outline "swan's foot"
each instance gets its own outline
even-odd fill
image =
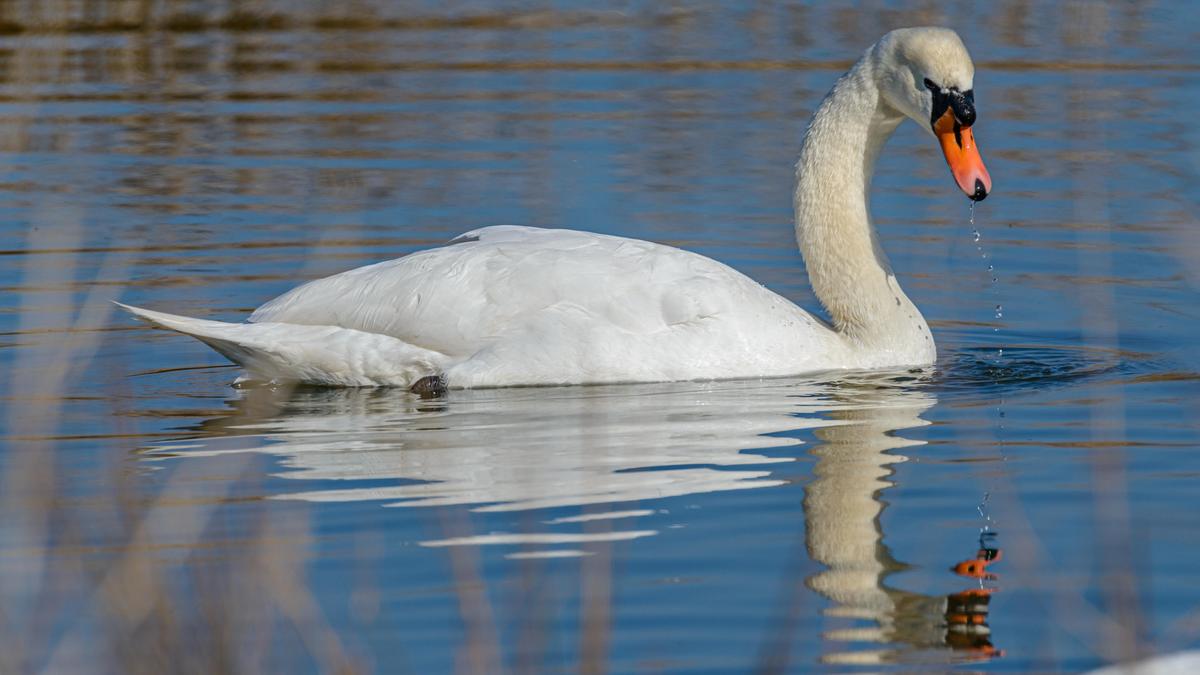
[[[447,390],[447,386],[445,378],[441,373],[420,378],[410,386],[409,390],[423,398],[434,398],[439,397],[445,394]]]

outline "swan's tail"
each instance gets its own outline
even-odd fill
[[[246,370],[252,380],[286,381],[339,386],[411,386],[422,378],[440,375],[448,359],[442,354],[414,346],[389,336],[333,326],[318,326],[273,322],[251,323],[230,323],[186,317],[115,303],[138,318],[152,325],[194,337]]]

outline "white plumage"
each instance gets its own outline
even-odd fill
[[[470,231],[444,246],[309,282],[263,305],[242,325],[194,319],[121,305],[144,321],[196,337],[245,368],[249,378],[348,386],[411,385],[424,377],[440,376],[449,387],[465,387],[769,377],[840,368],[862,368],[931,363],[935,353],[926,323],[899,287],[874,239],[864,203],[870,167],[887,137],[905,115],[917,119],[928,111],[890,109],[878,86],[896,78],[879,72],[896,66],[888,41],[906,46],[906,61],[923,48],[943,59],[947,50],[965,60],[969,87],[969,59],[954,33],[940,29],[910,29],[886,35],[838,84],[814,116],[802,150],[797,191],[797,234],[817,293],[833,319],[832,327],[732,268],[698,254],[645,241],[576,231],[503,226]]]
[[[409,385],[425,375],[444,374],[448,383],[460,387],[668,380],[783,375],[822,367],[813,357],[835,347],[831,331],[793,304],[728,266],[690,252],[647,242],[577,231],[500,226],[470,232],[447,245],[307,283],[261,306],[244,325],[200,320],[126,308],[153,323],[197,337],[259,378],[343,385]],[[825,349],[797,349],[797,337],[814,343],[830,342]]]

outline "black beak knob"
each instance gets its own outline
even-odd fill
[[[985,199],[988,194],[984,185],[980,179],[975,179],[974,193],[970,195],[970,199],[977,202]]]

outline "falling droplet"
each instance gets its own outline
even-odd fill
[[[998,276],[994,263],[982,243],[982,235],[975,221],[975,205],[973,201],[970,206],[969,222],[974,243],[981,259],[987,263],[988,277],[991,283],[991,291],[994,298],[998,293]],[[994,316],[997,321],[993,326],[993,334],[999,334],[999,320],[1003,318],[1003,310],[1002,305],[996,303]],[[997,348],[997,364],[1003,356],[1003,348]]]
[[[984,261],[988,261],[987,268],[991,282],[991,292],[995,298],[998,293],[998,280],[994,264],[990,262],[981,242],[981,235],[975,224],[975,202],[970,203],[970,224],[973,237],[977,250]],[[986,536],[994,536],[992,529],[992,519],[987,509],[988,502],[990,498],[990,491],[984,493],[983,501],[978,505],[977,509],[984,522],[980,532],[980,543],[982,548]],[[1003,448],[1004,444],[1003,434],[1005,414],[1003,397],[1001,396],[996,410],[998,414],[998,423],[997,440],[1001,448],[1001,456],[1007,461]],[[997,385],[1003,376],[1002,365],[1005,350],[1001,346],[997,348],[994,372]],[[997,321],[993,326],[993,334],[999,334],[999,321],[1003,316],[1003,305],[998,302],[995,306],[995,317]],[[980,583],[982,589],[983,582],[981,578]]]
[[[984,520],[985,522],[981,532],[989,530],[992,520],[987,508],[990,497],[990,491],[984,493],[983,499],[977,506],[977,511]]]

